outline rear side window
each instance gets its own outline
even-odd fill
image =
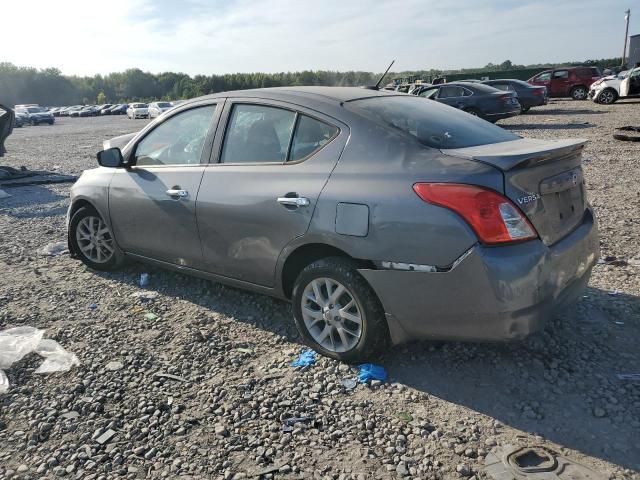
[[[304,115],[300,115],[297,123],[289,157],[289,161],[297,161],[309,156],[319,150],[336,136],[338,132],[338,128]]]
[[[227,127],[221,159],[222,163],[283,163],[286,158],[294,126],[296,116],[295,112],[275,107],[247,104],[236,104],[233,108]]]
[[[520,137],[482,119],[475,117],[455,108],[419,97],[385,96],[346,102],[345,106],[376,122],[414,137],[423,145],[435,148],[461,148],[516,140]]]
[[[513,89],[510,84],[506,84],[502,83],[503,84],[491,84],[491,86],[497,89],[504,91],[513,91]]]

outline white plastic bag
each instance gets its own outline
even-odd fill
[[[40,342],[35,349],[36,353],[37,353],[46,359],[34,373],[46,373],[67,371],[75,365],[79,365],[80,363],[76,355],[68,352],[57,342],[51,339],[45,339]]]
[[[55,340],[47,339],[43,340],[44,331],[30,326],[10,328],[0,332],[0,394],[5,393],[9,390],[9,380],[3,370],[8,368],[28,354],[34,351],[46,359],[34,373],[46,373],[66,371],[80,363],[76,355],[68,352]]]
[[[40,342],[45,331],[28,326],[13,328],[0,332],[0,369],[5,369],[10,368],[12,364],[22,359],[24,356],[33,351]]]

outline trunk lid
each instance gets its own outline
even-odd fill
[[[581,223],[587,206],[585,186],[581,163],[585,139],[551,141],[528,139],[519,139],[513,141],[456,149],[442,149],[443,153],[489,164],[501,170],[504,176],[504,194],[519,207],[536,229],[545,245],[552,245],[566,236]]]

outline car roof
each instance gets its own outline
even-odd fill
[[[406,95],[401,93],[387,90],[378,90],[356,87],[347,87],[304,86],[300,87],[277,87],[221,92],[190,100],[192,101],[210,98],[229,97],[251,97],[287,100],[300,100],[300,98],[306,98],[313,101],[336,103],[348,102],[360,99],[382,96],[391,96]]]
[[[441,86],[459,86],[467,88],[471,90],[475,90],[480,92],[489,93],[493,92],[497,89],[488,85],[476,82],[470,82],[458,81],[456,82],[451,82],[440,85]]]

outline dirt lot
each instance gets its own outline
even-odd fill
[[[379,361],[391,375],[388,383],[345,390],[341,380],[355,377],[353,367],[324,359],[304,372],[288,366],[301,350],[287,303],[137,264],[115,274],[95,273],[67,255],[47,257],[38,252],[47,244],[64,240],[69,185],[37,186],[8,189],[11,197],[0,201],[0,329],[22,325],[38,326],[79,357],[82,365],[66,373],[34,375],[40,359],[31,354],[7,371],[13,388],[0,398],[0,478],[37,478],[61,476],[84,479],[126,477],[249,478],[265,471],[265,478],[488,478],[483,468],[485,455],[499,445],[545,445],[612,478],[640,478],[640,381],[618,380],[618,373],[640,373],[640,144],[615,141],[611,136],[616,126],[640,125],[640,107],[634,101],[601,106],[588,102],[558,101],[501,123],[505,128],[535,138],[580,137],[590,139],[584,158],[589,195],[600,222],[602,253],[607,262],[596,267],[587,293],[573,309],[550,320],[545,331],[514,344],[416,343],[395,348]],[[95,154],[104,139],[141,128],[145,121],[105,117],[85,119],[60,119],[55,125],[17,129],[7,142],[8,153],[0,163],[76,174],[95,165]],[[131,297],[142,290],[137,283],[141,272],[151,273],[149,291],[159,293],[155,300]],[[283,432],[282,418],[314,417]],[[116,434],[103,445],[96,440],[108,428]]]

